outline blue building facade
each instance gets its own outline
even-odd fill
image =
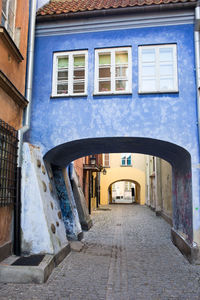
[[[63,167],[71,161],[82,156],[95,153],[118,152],[138,152],[146,154],[152,154],[168,160],[173,165],[173,225],[174,231],[182,233],[190,245],[194,242],[200,243],[199,167],[199,152],[196,84],[194,34],[194,6],[177,10],[140,13],[134,12],[118,15],[97,16],[88,18],[83,16],[76,18],[56,20],[45,18],[39,15],[36,30],[31,128],[26,137],[27,141],[40,147],[43,155],[49,162]],[[75,72],[70,74],[70,56],[78,53],[87,53],[84,57],[85,91],[81,79],[77,86],[81,95],[70,93],[70,76],[74,76]],[[60,60],[62,71],[63,86],[55,92],[55,56],[61,54],[60,58],[67,58],[67,72],[65,62]],[[115,52],[121,50],[122,72],[117,84],[117,57]],[[102,71],[97,64],[97,54],[99,50],[103,52],[102,64],[110,66]],[[108,83],[106,72],[113,72],[108,68],[114,68],[115,83]],[[154,83],[155,76],[160,83],[160,88],[153,87]],[[152,48],[158,62],[151,61]],[[143,60],[142,55],[142,49],[146,49],[147,58],[145,66],[145,51]],[[166,49],[173,49],[168,56],[165,62]],[[68,76],[68,86],[66,86],[65,76]],[[164,79],[161,88],[161,78],[163,73]],[[147,80],[147,84],[142,86],[143,80]],[[114,50],[115,60],[111,56]],[[77,58],[81,67],[81,58]],[[162,52],[164,64],[162,64]],[[97,86],[99,81],[99,91]]]

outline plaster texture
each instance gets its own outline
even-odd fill
[[[117,27],[109,31],[82,33],[51,36],[36,37],[35,59],[33,85],[33,101],[31,121],[31,129],[27,137],[30,142],[41,147],[42,153],[51,160],[56,152],[61,165],[88,154],[111,152],[135,152],[155,155],[167,160],[173,167],[173,216],[174,228],[181,231],[188,236],[190,242],[194,240],[200,243],[199,167],[199,156],[197,126],[196,91],[193,31],[194,27],[192,23],[183,25],[178,25],[125,29],[118,30]],[[144,95],[138,94],[138,45],[164,44],[177,43],[178,75],[179,93],[148,94]],[[128,46],[132,47],[132,95],[123,95],[97,96],[93,95],[94,89],[94,54],[96,48],[115,47]],[[86,97],[67,97],[51,98],[53,53],[57,51],[70,51],[88,48],[88,88]],[[119,147],[112,139],[106,144],[104,139],[109,138],[127,138],[123,146]],[[85,139],[86,143],[74,144],[74,148],[67,153],[67,146],[69,142]],[[178,156],[179,148],[171,150],[170,143],[182,147],[185,154]],[[101,139],[102,144],[98,149],[96,141],[97,137]],[[138,138],[143,139],[143,145],[137,146]],[[128,138],[134,138],[132,145],[128,143]],[[162,142],[170,142],[164,145],[168,148],[161,147]],[[58,147],[62,147],[61,156]],[[147,144],[150,137],[151,145]],[[91,143],[86,139],[91,139]],[[174,166],[178,164],[178,169]]]
[[[49,178],[45,168],[40,149],[24,142],[23,149],[22,178],[22,182],[21,201],[22,201],[21,216],[22,244],[22,253],[29,253],[38,254],[40,253],[57,254],[62,248],[68,244],[64,224],[62,220],[58,218],[58,213],[60,210],[60,206],[55,194],[50,192],[49,187]],[[52,232],[52,224],[55,228],[55,233]],[[42,164],[37,164],[39,160]],[[51,204],[51,203],[53,204],[53,209]]]
[[[62,214],[62,218],[64,223],[67,236],[71,239],[78,239],[78,235],[82,232],[80,224],[76,206],[73,194],[71,189],[71,185],[68,178],[68,169],[54,168],[53,169],[54,179],[56,187],[57,193],[60,203]]]

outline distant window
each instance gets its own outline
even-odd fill
[[[107,153],[103,155],[103,166],[105,167],[109,167],[110,165],[110,160],[109,153]]]
[[[15,14],[16,0],[2,0],[2,15],[1,24],[5,27],[12,38],[14,38],[15,19]]]
[[[132,81],[131,58],[131,47],[126,47],[123,48],[99,49],[95,51],[95,94],[108,94],[112,93],[116,94],[131,93],[132,87],[131,88]]]
[[[74,51],[72,52],[63,52],[54,54],[53,75],[52,96],[67,96],[86,95],[87,91],[87,78],[88,66],[87,68],[88,62],[88,51]]]
[[[157,93],[178,92],[177,66],[177,49],[176,44],[170,44],[168,45],[141,46],[139,46],[139,93]]]
[[[122,153],[121,156],[121,165],[124,166],[130,166],[132,162],[131,161],[131,153]]]

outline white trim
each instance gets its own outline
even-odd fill
[[[60,52],[54,53],[53,60],[53,67],[52,86],[52,97],[58,97],[77,96],[85,96],[87,95],[88,81],[88,52],[87,50],[83,50],[81,51],[72,51]],[[74,60],[74,57],[78,55],[84,55],[85,57],[85,71],[84,90],[84,94],[83,92],[79,93],[73,93],[73,85],[74,81],[73,77],[74,63],[73,65]],[[68,93],[64,94],[58,94],[57,92],[57,88],[58,62],[58,58],[62,58],[63,57],[68,57]]]
[[[13,25],[11,29],[12,31],[12,35],[11,32],[9,30],[8,25],[10,28],[8,21],[9,11],[11,0],[7,0],[6,7],[6,11],[4,14],[3,7],[1,11],[3,16],[4,16],[5,22],[4,26],[5,26],[6,29],[9,33],[12,38],[13,39],[14,39],[15,33],[15,27],[16,11],[16,7],[17,3],[16,5],[17,0],[14,0],[13,16]]]
[[[115,48],[110,48],[96,49],[95,52],[95,73],[94,90],[94,94],[97,95],[116,94],[127,94],[132,92],[132,47],[119,47]],[[128,71],[127,78],[127,90],[121,91],[116,91],[115,88],[115,80],[116,82],[115,73],[115,66],[116,68],[115,59],[115,53],[119,51],[123,51],[127,52],[128,56],[128,60],[127,67]],[[99,54],[101,53],[110,53],[111,57],[111,90],[109,91],[104,91],[99,92]]]
[[[84,19],[84,18],[73,20],[60,21],[52,22],[45,22],[36,26],[36,37],[45,36],[55,36],[78,33],[94,32],[114,30],[137,28],[152,27],[168,26],[173,25],[194,24],[194,9],[190,9],[182,11],[176,11],[153,13],[145,13],[147,14],[137,13],[124,16],[115,16],[99,17]]]
[[[128,166],[128,167],[132,166],[132,154],[130,153],[121,153],[121,167]],[[131,157],[131,164],[128,164],[128,158]],[[122,160],[124,156],[125,158],[125,164],[122,164]]]
[[[162,45],[148,45],[139,46],[138,49],[138,72],[139,80],[138,89],[138,93],[165,93],[178,92],[178,82],[177,61],[177,45],[175,44],[166,44]],[[173,60],[171,61],[173,65],[173,73],[172,77],[174,86],[172,89],[161,89],[160,84],[160,49],[164,49],[166,48],[171,48],[173,52]],[[142,85],[143,81],[142,72],[143,67],[142,60],[142,51],[143,49],[147,49],[154,50],[155,52],[155,67],[154,65],[155,73],[155,80],[156,84],[155,89],[148,89],[150,90],[143,89]],[[146,78],[148,79],[147,75]],[[152,76],[148,77],[151,78],[151,77]],[[151,63],[146,63],[149,64]]]

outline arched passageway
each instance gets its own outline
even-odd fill
[[[192,199],[191,176],[191,157],[188,151],[178,145],[160,140],[148,138],[132,137],[109,137],[105,138],[93,138],[77,140],[59,145],[47,152],[44,157],[47,162],[57,166],[64,167],[74,160],[78,158],[92,154],[105,153],[121,153],[126,152],[147,154],[159,157],[169,162],[172,166],[172,173],[173,181],[172,179],[173,203],[173,227],[175,231],[183,233],[187,240],[191,243],[193,239],[192,212]]]
[[[141,185],[137,182],[130,179],[128,180],[119,180],[114,182],[109,185],[108,190],[108,203],[111,204],[134,204],[132,203],[144,204],[141,200]],[[144,185],[143,189],[142,194],[144,194]]]

